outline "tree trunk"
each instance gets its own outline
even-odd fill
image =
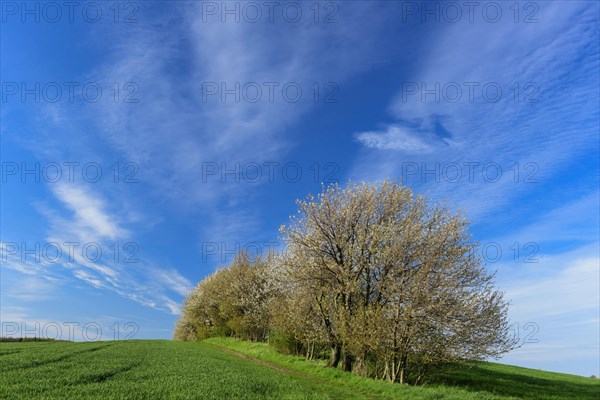
[[[386,359],[385,361],[383,375],[382,374],[382,379],[386,380],[390,380],[389,367],[389,361]]]
[[[419,385],[421,383],[422,379],[425,375],[427,372],[428,365],[426,364],[420,368],[417,376],[415,381],[415,385]]]
[[[330,361],[329,359],[328,366],[330,367],[337,368],[341,357],[341,351],[340,346],[336,344],[337,345],[332,345],[331,350]]]
[[[405,374],[407,363],[407,355],[405,354],[403,354],[401,358],[400,365],[399,381],[401,384],[405,382],[405,378],[406,378]]]
[[[356,358],[353,368],[353,372],[358,375],[364,377],[368,376],[368,373],[366,361],[366,355],[363,354],[362,356]]]
[[[354,358],[350,353],[345,350],[344,353],[343,358],[343,362],[342,367],[343,371],[350,372],[352,371],[353,361],[354,363]]]

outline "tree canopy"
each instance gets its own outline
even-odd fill
[[[466,220],[443,205],[429,205],[424,197],[414,195],[410,189],[389,181],[377,185],[369,184],[329,185],[316,197],[311,195],[297,203],[299,212],[281,230],[287,248],[283,253],[253,260],[241,253],[231,265],[205,278],[188,296],[174,334],[175,339],[194,340],[214,335],[232,335],[251,340],[269,340],[285,351],[302,353],[309,357],[321,357],[328,353],[329,365],[362,375],[400,382],[419,382],[430,367],[447,363],[496,357],[512,349],[515,344],[509,333],[506,302],[494,286],[494,275],[486,271],[475,251],[477,243],[471,241]]]

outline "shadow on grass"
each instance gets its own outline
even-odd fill
[[[134,369],[140,366],[141,362],[131,364],[127,365],[107,371],[101,372],[96,373],[81,377],[77,380],[76,384],[81,385],[99,383],[101,383],[118,375]]]
[[[21,349],[13,349],[15,350],[10,350],[0,351],[0,357],[3,356],[14,354],[18,353],[22,351]]]
[[[555,379],[538,376],[534,376],[538,371],[531,371],[528,375],[528,370],[502,371],[484,367],[478,364],[471,366],[449,366],[431,376],[427,383],[437,385],[439,384],[457,386],[469,391],[485,392],[525,399],[561,399],[596,400],[600,398],[600,381],[590,378],[579,377],[566,375],[558,375]]]
[[[73,351],[68,353],[64,353],[56,357],[49,358],[45,359],[35,359],[23,364],[19,364],[12,366],[7,367],[2,369],[3,372],[6,372],[14,370],[23,370],[32,368],[36,368],[42,366],[54,363],[62,362],[62,361],[74,358],[83,354],[98,351],[111,346],[111,344],[106,344],[94,347],[93,347],[78,351]]]

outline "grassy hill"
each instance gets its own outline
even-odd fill
[[[67,398],[90,399],[348,399],[598,399],[600,394],[600,381],[589,378],[531,370],[498,364],[482,363],[473,368],[457,368],[436,376],[424,387],[410,387],[362,378],[336,370],[322,368],[319,362],[308,362],[300,358],[278,354],[264,344],[241,342],[229,339],[211,339],[201,343],[162,341],[134,341],[78,343],[60,342],[45,342],[0,343],[0,399],[63,399]]]

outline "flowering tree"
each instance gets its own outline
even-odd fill
[[[467,221],[458,213],[453,213],[443,205],[429,205],[424,197],[414,195],[410,189],[388,181],[377,185],[365,184],[342,187],[332,184],[320,194],[298,202],[298,212],[287,226],[280,227],[288,248],[282,255],[252,261],[244,254],[239,255],[229,268],[222,269],[203,280],[185,301],[183,314],[175,330],[175,339],[190,340],[217,334],[227,334],[253,340],[265,340],[273,333],[292,339],[296,351],[302,351],[311,359],[317,349],[329,348],[329,365],[362,375],[401,382],[419,382],[430,366],[499,356],[516,346],[510,334],[506,303],[501,292],[494,288],[493,275],[487,272],[474,252],[476,244],[470,240]]]

